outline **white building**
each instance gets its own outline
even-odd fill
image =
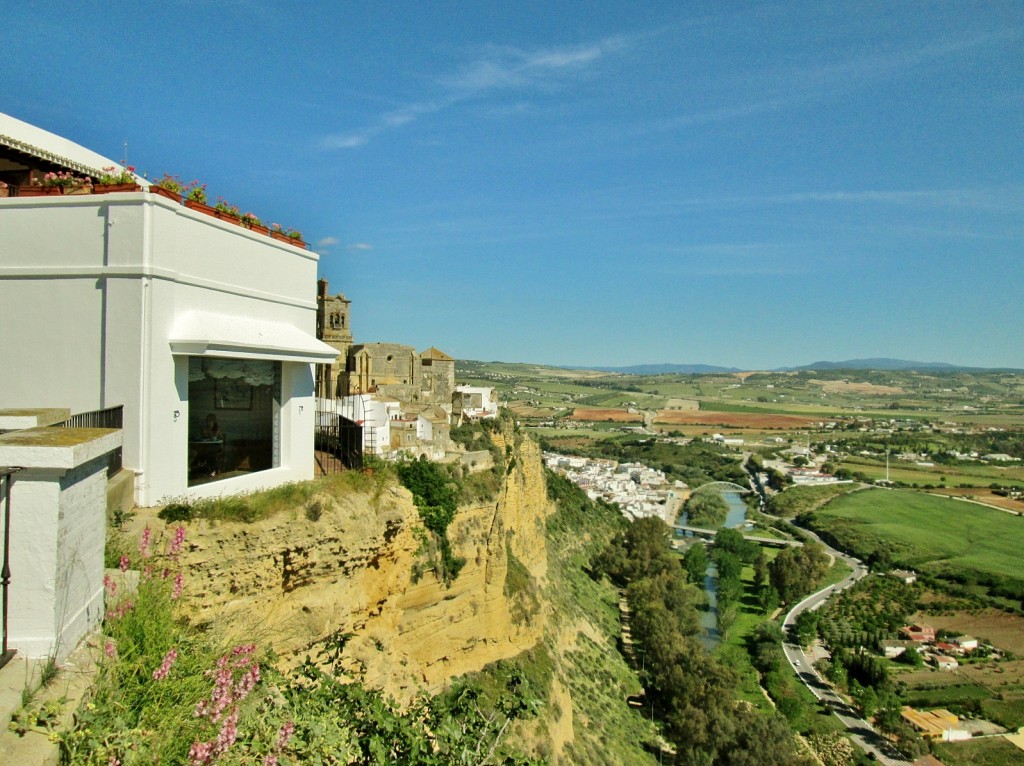
[[[459,385],[455,388],[455,393],[453,397],[453,414],[461,413],[463,417],[473,420],[477,419],[498,417],[498,398],[494,387]]]
[[[135,471],[136,503],[147,507],[170,497],[196,497],[242,492],[313,476],[314,363],[333,362],[337,350],[315,339],[317,254],[188,208],[151,192],[141,179],[143,190],[115,194],[0,198],[0,304],[6,358],[0,366],[0,407],[66,407],[77,413],[124,405],[123,465]],[[0,113],[0,179],[10,184],[54,168],[94,174],[114,162],[52,134]]]

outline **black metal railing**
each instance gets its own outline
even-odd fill
[[[363,464],[362,452],[363,436],[363,427],[357,423],[333,412],[317,411],[314,430],[314,446],[316,462],[321,475],[338,473],[346,469],[361,469]]]
[[[0,668],[7,664],[17,652],[8,648],[8,620],[9,586],[11,579],[10,556],[11,516],[11,489],[14,474],[21,469],[12,467],[0,467],[0,500],[3,504],[3,532],[4,536],[2,566],[0,566],[0,587],[2,587],[2,613],[0,617],[2,624],[2,654],[0,654]]]
[[[56,427],[79,428],[100,428],[123,429],[123,404],[114,407],[77,414],[60,423],[55,424]],[[122,468],[122,447],[117,447],[110,455],[108,467],[108,478],[113,478]]]

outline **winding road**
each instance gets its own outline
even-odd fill
[[[846,728],[852,741],[871,758],[887,766],[912,766],[911,762],[904,759],[886,739],[882,736],[822,678],[813,665],[813,658],[807,656],[801,647],[784,639],[783,648],[786,658],[796,675],[807,687],[840,721]],[[808,535],[821,544],[826,552],[849,565],[853,572],[840,582],[828,586],[806,597],[790,609],[783,620],[783,630],[786,637],[794,635],[796,619],[802,612],[819,608],[835,593],[847,589],[868,574],[868,569],[860,560],[831,547],[812,531],[800,527],[801,534]],[[762,514],[764,511],[764,495],[760,492],[762,499]],[[752,487],[759,489],[753,481]]]

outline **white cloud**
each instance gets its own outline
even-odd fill
[[[317,249],[326,249],[336,245],[340,243],[340,240],[337,238],[332,236],[324,237],[317,241],[316,246]]]
[[[498,92],[514,89],[551,88],[565,78],[590,69],[606,55],[628,47],[624,37],[612,37],[586,45],[527,51],[512,47],[489,46],[474,60],[467,64],[456,74],[438,79],[437,84],[442,90],[441,97],[411,103],[381,115],[363,128],[343,133],[327,135],[319,142],[323,149],[347,149],[360,147],[385,132],[407,126],[422,117],[450,108],[463,101],[485,98]]]
[[[348,251],[361,252],[372,251],[374,247],[370,244],[366,243],[352,243],[347,246]]]

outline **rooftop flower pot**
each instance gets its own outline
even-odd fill
[[[137,184],[133,183],[105,184],[95,183],[92,188],[94,194],[101,194],[125,192],[136,192],[142,188]]]
[[[100,194],[122,192],[132,192],[139,191],[141,187],[136,182],[133,166],[122,167],[114,166],[108,166],[103,168],[101,173],[93,184],[93,193]]]
[[[184,201],[185,206],[188,208],[211,216],[216,218],[216,211],[214,207],[205,204],[193,199],[186,199]]]
[[[57,186],[23,185],[18,187],[18,197],[49,196],[62,195],[64,191],[63,187]]]
[[[154,184],[149,187],[149,191],[154,194],[167,198],[179,204],[182,202],[182,195],[164,187]]]

